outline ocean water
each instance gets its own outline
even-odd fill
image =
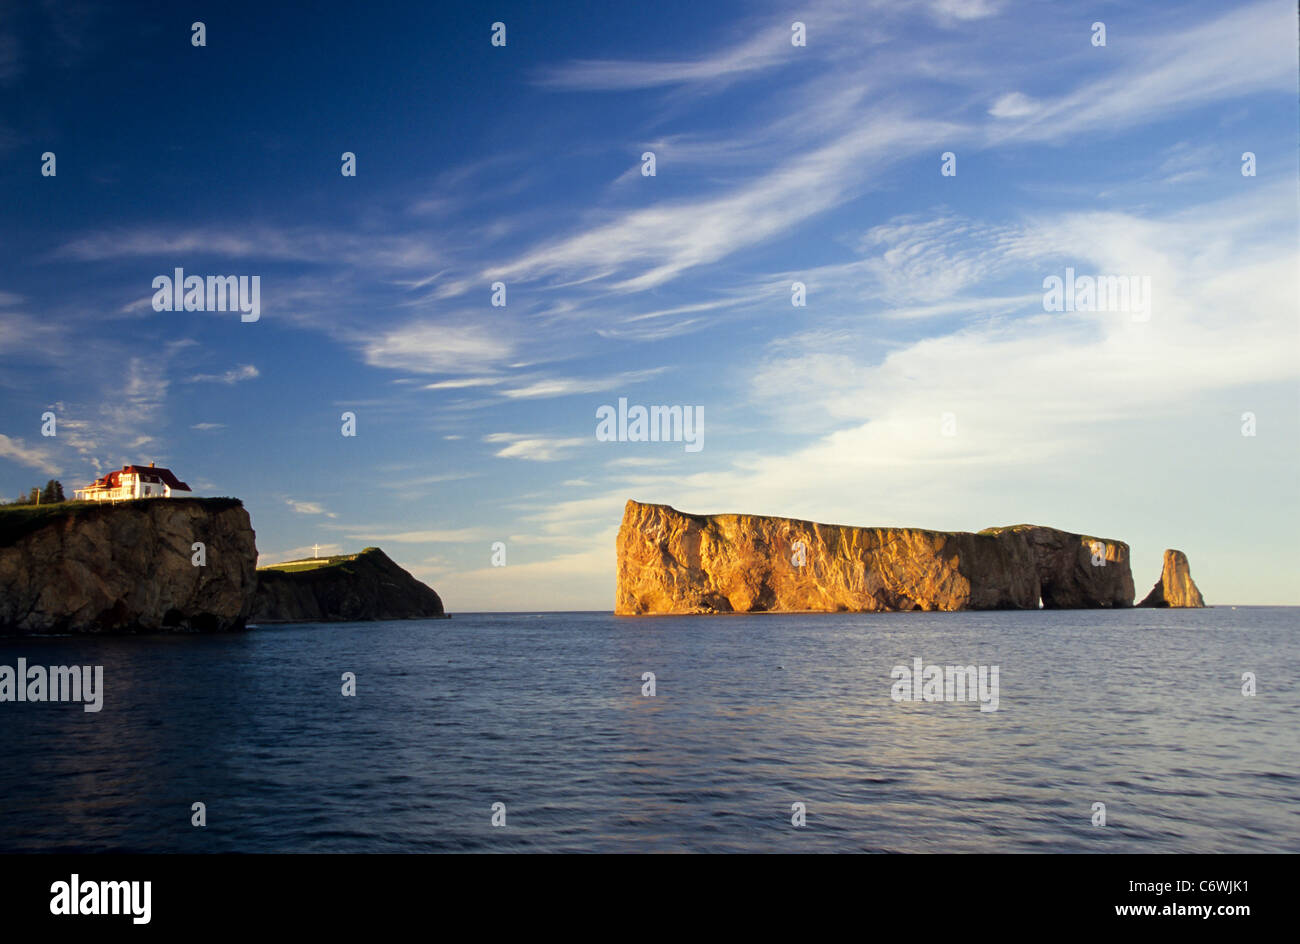
[[[618,618],[602,613],[460,614],[450,620],[266,627],[230,636],[0,639],[0,664],[103,665],[104,710],[89,714],[76,704],[0,703],[0,850],[199,852],[653,851],[1076,852],[1296,852],[1300,844],[1300,608],[1220,607],[1197,611],[1071,611]],[[982,713],[977,703],[897,703],[890,698],[892,666],[925,663],[999,666],[999,710]],[[194,802],[206,804],[207,826],[190,825]],[[356,673],[356,697],[341,695],[344,672]],[[1242,695],[1244,672],[1256,674],[1257,695]],[[806,825],[791,825],[793,803],[805,804]],[[1105,803],[1106,826],[1093,826],[1093,804]],[[655,696],[641,694],[645,671],[655,673]],[[491,825],[495,803],[504,803],[505,825]]]

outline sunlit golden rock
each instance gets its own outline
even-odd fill
[[[1024,609],[1049,608],[1130,607],[1134,596],[1127,543],[1028,525],[990,529],[980,533],[935,531],[907,528],[865,528],[820,524],[803,520],[735,514],[691,516],[669,506],[628,502],[617,540],[618,568],[615,613],[625,615],[758,612]]]
[[[1164,553],[1162,575],[1150,592],[1137,606],[1144,607],[1199,608],[1205,606],[1204,600],[1190,574],[1190,569],[1187,557],[1182,551],[1167,548]]]

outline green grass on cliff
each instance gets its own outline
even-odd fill
[[[297,573],[341,566],[353,561],[362,555],[379,549],[368,547],[357,553],[353,554],[336,555],[322,558],[309,558],[262,566],[257,569],[260,571],[276,571],[284,573]]]
[[[1043,527],[1029,524],[1021,524],[1017,525],[985,528],[978,532],[979,535],[996,536],[1006,533],[1011,533]],[[1077,533],[1077,536],[1086,542],[1099,542],[1113,544],[1126,544],[1126,542],[1118,541],[1084,533]],[[1067,534],[1076,534],[1076,533],[1054,528],[1053,530],[1057,530]]]
[[[10,546],[26,535],[67,519],[84,519],[94,515],[126,513],[152,503],[195,503],[214,512],[233,507],[242,507],[242,503],[238,498],[220,497],[216,498],[145,498],[114,503],[86,501],[71,501],[39,505],[0,505],[0,547]]]

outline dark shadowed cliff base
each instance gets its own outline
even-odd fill
[[[438,594],[395,563],[379,548],[367,548],[357,554],[297,562],[260,569],[250,619],[253,623],[350,621],[445,618],[443,604]]]
[[[792,519],[733,514],[689,515],[667,506],[628,502],[617,540],[618,568],[615,613],[625,615],[749,612],[845,612],[991,609],[1083,608],[1132,607],[1134,592],[1127,543],[1032,525],[988,529],[978,534],[903,528],[856,528]]]

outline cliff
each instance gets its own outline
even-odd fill
[[[443,605],[437,593],[399,566],[378,548],[367,548],[357,554],[294,562],[257,570],[257,587],[250,618],[254,622],[300,622],[355,621],[445,617]]]
[[[174,498],[141,500],[115,504],[73,502],[41,507],[19,506],[0,509],[0,634],[72,633],[213,632],[243,629],[251,605],[256,578],[255,536],[246,510],[237,499]],[[195,542],[204,544],[202,567],[193,564]]]
[[[622,615],[751,612],[1020,609],[1053,608],[1130,607],[1134,596],[1127,543],[1025,524],[975,533],[899,528],[862,528],[821,524],[795,519],[742,515],[688,515],[667,506],[628,501],[617,541],[617,583],[615,612]]]
[[[1185,554],[1178,550],[1166,549],[1164,553],[1162,575],[1148,595],[1137,606],[1146,607],[1200,608],[1205,606],[1203,598],[1191,576],[1188,560]]]

